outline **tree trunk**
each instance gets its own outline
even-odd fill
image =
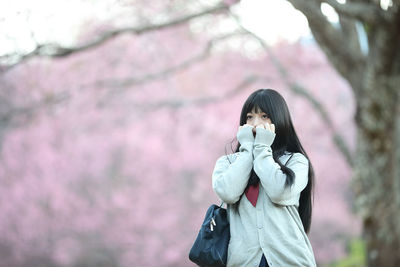
[[[358,103],[356,121],[358,127],[357,140],[357,151],[352,186],[356,194],[356,207],[363,220],[363,233],[367,248],[367,258],[368,266],[396,267],[400,266],[400,136],[400,117],[399,92],[398,88],[400,75],[392,76],[387,76],[375,73],[371,76],[367,73],[364,82],[363,95],[358,95]]]

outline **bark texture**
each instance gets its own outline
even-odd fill
[[[400,108],[400,2],[396,1],[386,9],[382,9],[379,1],[355,0],[348,0],[344,5],[334,0],[288,0],[292,5],[306,16],[310,27],[316,40],[336,70],[348,81],[352,88],[356,99],[357,109],[355,116],[355,120],[357,127],[357,148],[353,156],[355,161],[352,187],[356,195],[356,209],[363,221],[363,235],[367,248],[367,266],[400,267]],[[321,12],[321,2],[325,2],[333,7],[339,15],[339,25],[332,25]],[[368,40],[366,51],[361,49],[361,43],[363,34]]]

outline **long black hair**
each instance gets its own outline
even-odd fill
[[[247,114],[254,109],[256,113],[261,111],[266,113],[275,127],[275,131],[276,135],[273,143],[271,146],[273,153],[273,159],[280,167],[282,171],[286,176],[285,186],[289,187],[294,183],[295,173],[289,168],[281,163],[279,159],[285,152],[294,153],[296,152],[301,153],[308,159],[309,163],[308,181],[307,185],[300,195],[299,206],[298,210],[305,232],[308,233],[311,225],[312,209],[312,198],[314,194],[314,173],[312,165],[307,154],[302,146],[293,126],[288,107],[283,97],[276,91],[272,89],[259,89],[252,93],[245,102],[242,108],[240,119],[240,126],[246,124],[247,120]],[[247,187],[259,183],[259,178],[253,168],[251,171]],[[240,144],[238,142],[235,152],[239,152]],[[234,204],[236,208],[240,200]]]

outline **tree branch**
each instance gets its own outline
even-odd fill
[[[80,87],[82,89],[97,87],[112,87],[110,93],[103,98],[109,101],[110,95],[114,95],[131,86],[135,86],[156,80],[162,79],[179,71],[187,68],[209,57],[210,53],[215,45],[219,42],[230,38],[234,36],[242,35],[244,33],[240,31],[236,31],[234,32],[222,35],[208,41],[203,51],[199,54],[175,66],[173,66],[155,73],[149,74],[143,77],[137,78],[130,78],[123,80],[100,80],[93,84],[87,84]],[[9,109],[2,114],[0,114],[0,124],[9,124],[14,119],[24,115],[31,115],[41,108],[57,104],[70,99],[73,95],[68,91],[64,91],[55,95],[44,96],[42,99],[22,107],[14,107]],[[233,96],[245,86],[255,81],[260,77],[250,76],[245,79],[232,91],[221,97],[208,97],[199,99],[191,100],[161,101],[163,102],[148,105],[141,103],[135,104],[135,105],[144,109],[148,107],[155,108],[168,106],[178,108],[189,104],[197,105],[210,103],[221,100],[218,98],[228,98]],[[99,104],[104,105],[105,101],[100,101]]]
[[[186,69],[194,64],[199,62],[208,58],[215,44],[219,42],[230,38],[236,36],[243,35],[243,32],[237,31],[222,35],[208,41],[203,51],[197,55],[194,56],[176,65],[154,73],[151,73],[141,77],[126,78],[118,79],[111,79],[97,80],[94,84],[84,85],[84,87],[111,87],[112,93],[117,93],[126,88],[131,86],[135,86],[143,84],[152,81],[164,78],[181,70]]]
[[[10,65],[0,65],[0,73],[6,71],[19,64],[35,56],[44,57],[64,57],[74,53],[81,52],[100,45],[113,38],[122,34],[129,33],[138,35],[174,26],[185,23],[193,19],[209,14],[220,12],[229,9],[231,5],[220,3],[220,4],[202,11],[177,18],[173,19],[168,22],[156,24],[152,24],[139,27],[130,27],[113,30],[105,33],[100,37],[92,41],[85,44],[74,47],[65,47],[51,43],[38,45],[33,51],[24,55],[12,54],[0,56],[0,61],[5,61],[13,59],[17,62]]]
[[[271,51],[267,43],[261,38],[252,32],[246,29],[241,23],[237,16],[236,16],[230,12],[230,13],[236,20],[241,29],[254,38],[261,44],[270,57],[272,62],[277,69],[282,79],[290,90],[294,93],[301,96],[307,100],[320,116],[322,120],[332,133],[334,143],[339,150],[342,154],[350,166],[354,166],[353,158],[352,153],[349,148],[344,139],[335,128],[333,123],[328,113],[322,104],[313,96],[302,86],[296,82],[291,81],[287,70],[275,55]]]
[[[362,54],[360,50],[354,50],[355,45],[348,45],[348,41],[340,30],[333,27],[322,13],[320,8],[320,4],[319,0],[288,0],[292,5],[306,16],[311,30],[317,42],[337,71],[350,82],[355,93],[358,95],[357,89],[359,81],[358,74],[362,71],[365,66],[366,57]]]
[[[297,83],[289,83],[289,88],[295,93],[307,99],[312,106],[319,114],[325,124],[330,130],[332,132],[333,138],[334,143],[346,160],[350,166],[354,166],[354,162],[352,153],[351,153],[348,145],[343,137],[339,133],[335,128],[333,123],[328,113],[322,104],[303,87]]]
[[[351,2],[347,1],[344,5],[340,3],[335,0],[319,0],[320,2],[324,2],[328,4],[335,9],[336,12],[343,15],[353,18],[355,18],[361,21],[370,24],[375,24],[383,21],[387,21],[388,17],[387,13],[379,7],[375,5],[369,3],[357,2]]]
[[[53,105],[58,104],[68,99],[71,95],[67,92],[63,92],[56,95],[48,95],[37,101],[31,103],[25,106],[19,107],[14,107],[10,108],[6,111],[2,112],[0,115],[0,125],[3,125],[3,127],[8,126],[12,123],[15,118],[19,118],[22,116],[30,116],[42,108]]]
[[[362,47],[361,41],[365,41],[359,37],[362,35],[357,31],[357,27],[356,23],[360,23],[356,21],[356,20],[349,17],[339,16],[339,23],[340,23],[343,35],[348,41],[348,46],[352,48],[349,49],[356,51],[361,51],[362,54],[367,53],[367,49],[365,49],[365,45],[364,43]]]
[[[340,26],[343,37],[347,40],[348,40],[348,45],[351,46],[351,50],[357,51],[361,51],[363,55],[365,51],[366,53],[365,46],[361,47],[361,42],[365,40],[361,40],[360,33],[358,32],[356,23],[361,23],[355,18],[338,13]],[[349,1],[355,1],[353,0],[347,0],[347,3],[352,3]],[[359,0],[354,0],[357,1]]]
[[[161,101],[154,103],[134,103],[135,108],[139,108],[144,111],[158,109],[167,107],[168,108],[181,108],[187,106],[201,105],[205,105],[214,103],[231,98],[235,96],[243,90],[249,87],[250,85],[259,80],[265,78],[261,76],[255,75],[249,75],[243,79],[240,83],[231,90],[220,96],[202,97],[203,98],[173,100]]]

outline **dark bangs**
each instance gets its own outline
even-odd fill
[[[245,102],[244,107],[242,110],[242,113],[240,117],[240,125],[242,125],[246,124],[247,118],[247,113],[250,113],[253,109],[254,107],[256,113],[265,112],[274,124],[275,113],[274,115],[274,110],[272,107],[272,102],[270,96],[264,91],[259,91],[259,92],[253,95]]]

